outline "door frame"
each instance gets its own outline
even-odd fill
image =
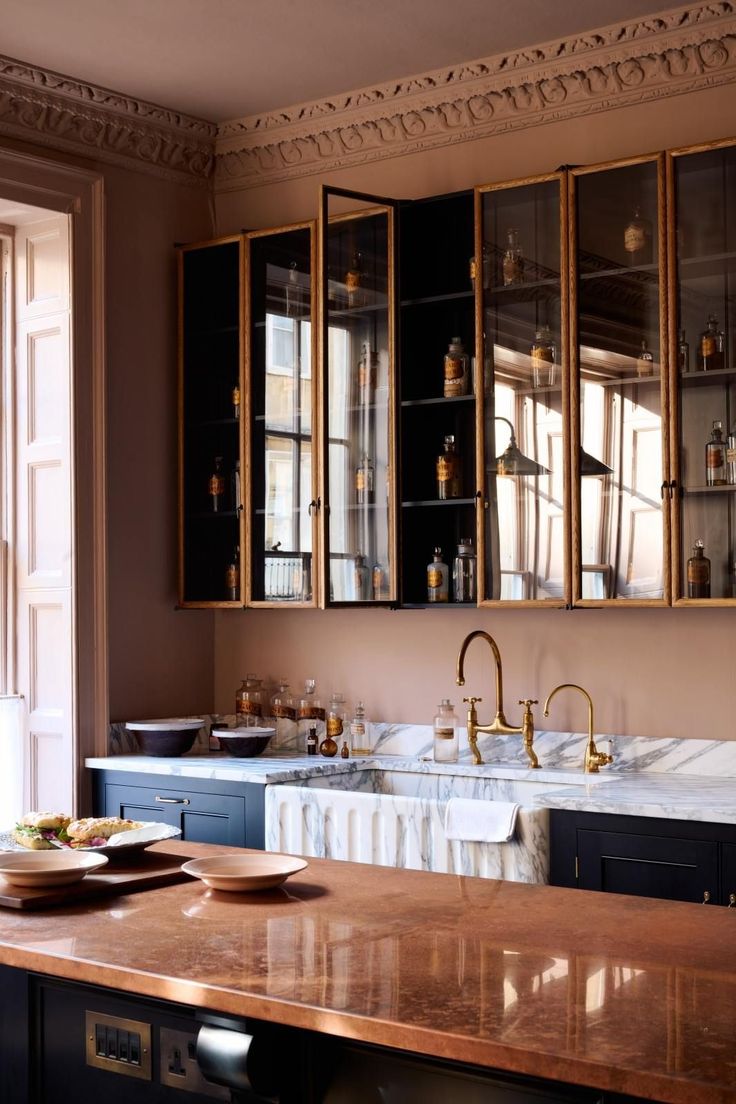
[[[74,811],[78,811],[90,804],[89,784],[85,780],[85,757],[106,754],[109,717],[107,625],[105,345],[104,320],[104,179],[102,174],[4,147],[0,149],[0,193],[7,199],[71,215],[72,338],[74,435],[74,503],[76,558],[74,585],[74,614],[75,628],[73,676],[75,700],[73,742],[74,766]]]

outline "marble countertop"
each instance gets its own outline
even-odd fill
[[[36,912],[4,910],[0,930],[0,963],[90,984],[464,1062],[677,1104],[733,1104],[736,1075],[736,945],[730,911],[673,902],[313,859],[307,868],[278,889],[248,896],[211,893],[194,881],[136,894]],[[185,857],[232,849],[170,842],[155,847]]]
[[[736,780],[679,774],[644,773],[620,775],[610,772],[608,785],[572,785],[560,790],[550,790],[534,797],[534,804],[548,808],[727,824],[736,824]]]

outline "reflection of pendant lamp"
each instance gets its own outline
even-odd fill
[[[613,470],[602,461],[587,452],[580,445],[579,454],[579,473],[581,477],[592,476],[601,476],[613,474]]]
[[[516,443],[514,428],[512,424],[507,418],[500,416],[495,416],[494,420],[502,420],[509,426],[511,434],[509,444],[501,455],[496,458],[496,475],[501,476],[541,476],[551,474],[550,470],[523,454]]]

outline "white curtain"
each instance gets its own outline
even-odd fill
[[[9,829],[24,812],[23,805],[24,779],[23,762],[25,715],[25,700],[18,696],[0,697],[0,830]]]

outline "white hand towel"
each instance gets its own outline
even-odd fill
[[[451,798],[447,804],[445,812],[445,834],[448,839],[470,842],[506,842],[513,838],[519,803],[457,798]]]

